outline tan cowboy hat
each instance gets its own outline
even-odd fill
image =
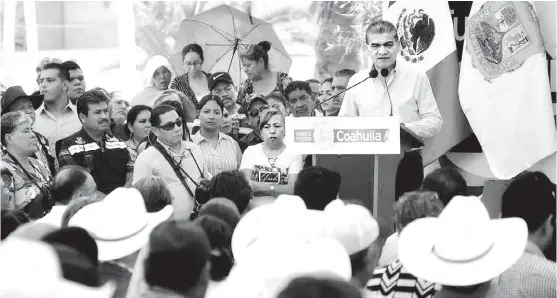
[[[400,234],[398,242],[399,258],[402,263],[409,272],[417,277],[436,283],[449,286],[469,286],[484,283],[496,277],[512,266],[520,257],[523,253],[527,242],[528,232],[526,223],[520,218],[491,219],[483,203],[476,197],[455,196],[437,218],[423,218],[415,220],[405,227]]]

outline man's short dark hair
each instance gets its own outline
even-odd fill
[[[361,294],[358,289],[347,282],[331,278],[300,277],[293,279],[278,295],[277,298],[296,298],[300,297],[309,298],[333,297],[338,298],[360,298]]]
[[[334,77],[349,77],[349,78],[353,76],[353,75],[357,72],[351,69],[342,69],[335,72]]]
[[[305,81],[309,84],[314,83],[320,84],[319,80],[315,79],[309,79]]]
[[[58,77],[63,81],[69,81],[70,79],[69,71],[61,64],[59,63],[48,63],[43,67],[42,71],[50,69],[57,69],[58,71]]]
[[[212,178],[210,192],[210,198],[223,197],[231,200],[237,207],[240,214],[244,213],[249,203],[253,197],[253,191],[249,183],[243,175],[242,173],[237,170],[230,171],[225,171],[218,174]]]
[[[380,20],[370,24],[366,30],[365,38],[366,44],[369,44],[368,36],[372,34],[377,34],[392,33],[394,37],[395,41],[398,41],[397,29],[396,28],[392,23],[384,20]]]
[[[460,173],[457,172],[454,168],[444,167],[445,168],[440,168],[433,171],[425,177],[422,183],[421,190],[437,192],[439,198],[443,203],[446,206],[454,196],[466,194],[467,184],[465,180]]]
[[[308,96],[312,94],[310,84],[304,81],[291,81],[293,82],[289,83],[285,89],[284,93],[288,99],[289,94],[297,90],[301,90],[307,92]]]
[[[529,232],[534,232],[539,229],[549,216],[553,215],[555,221],[556,209],[555,186],[543,172],[524,172],[515,178],[510,184],[504,192],[502,198],[502,218],[517,217],[524,219],[527,224]]]
[[[55,202],[59,202],[65,205],[69,204],[74,194],[80,190],[84,185],[87,180],[88,172],[83,168],[79,166],[74,165],[70,165],[61,169],[55,177],[53,183],[51,187],[51,191],[52,197]]]
[[[109,103],[110,99],[106,95],[106,94],[98,90],[91,89],[85,92],[77,99],[76,106],[78,115],[81,114],[88,116],[89,108],[89,104],[98,104],[104,102]]]
[[[210,246],[209,241],[203,229],[188,220],[170,220],[163,222],[156,227],[151,233],[149,241],[149,252],[144,264],[144,270],[145,282],[151,286],[156,286],[182,294],[189,292],[199,283],[206,265],[210,260]]]
[[[81,69],[79,65],[76,62],[69,60],[62,63],[61,64],[65,69],[69,71],[72,70]]]
[[[331,76],[330,78],[326,78],[321,84],[321,86],[326,83],[330,83],[332,84],[333,79]]]
[[[294,195],[300,196],[304,201],[308,209],[323,210],[329,203],[337,198],[340,189],[341,181],[341,177],[339,173],[320,166],[313,166],[304,169],[299,173],[294,186]]]

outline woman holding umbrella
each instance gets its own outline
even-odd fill
[[[268,52],[271,48],[271,44],[267,41],[263,41],[256,45],[250,45],[240,56],[242,65],[246,74],[249,77],[240,85],[238,96],[238,103],[244,106],[253,94],[261,94],[266,96],[273,92],[279,92],[285,97],[284,91],[286,87],[292,80],[287,74],[279,71],[272,71],[269,66],[269,57]]]
[[[197,105],[198,103],[197,98],[201,98],[206,95],[210,94],[208,86],[208,80],[209,76],[206,72],[202,71],[202,67],[204,60],[204,56],[202,48],[197,44],[187,44],[182,51],[182,60],[186,73],[175,78],[172,82],[170,88],[175,89],[183,93]]]

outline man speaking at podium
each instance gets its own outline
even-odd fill
[[[401,123],[423,141],[434,137],[439,133],[443,125],[443,121],[431,88],[427,75],[402,63],[396,63],[398,53],[401,45],[397,35],[397,29],[392,23],[382,20],[370,24],[366,31],[366,43],[370,52],[373,65],[371,70],[360,71],[351,78],[338,116],[362,116],[375,117],[399,116]],[[406,154],[399,165],[397,173],[397,194],[396,198],[404,192],[419,186],[423,177],[423,165],[418,150]],[[417,51],[421,45],[420,39],[416,39],[413,45],[407,45]],[[398,185],[400,181],[407,186]],[[362,85],[349,88],[359,83]],[[422,165],[419,170],[417,164]]]

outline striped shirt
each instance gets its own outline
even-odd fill
[[[199,132],[192,137],[192,141],[199,146],[204,154],[208,172],[213,176],[225,171],[237,170],[240,164],[242,157],[242,152],[237,142],[231,137],[223,133],[219,133],[218,136],[217,146],[213,147],[209,141]]]
[[[486,297],[493,298],[516,298],[523,297],[538,298],[546,297],[548,298],[557,296],[557,279],[556,275],[557,271],[556,263],[546,259],[539,247],[529,241],[526,246],[523,254],[516,263],[497,278],[492,281],[490,289]]]
[[[177,90],[185,94],[195,105],[197,108],[199,101],[196,97],[195,93],[191,87],[190,88],[189,79],[189,75],[190,74],[186,73],[185,74],[175,77],[171,83],[169,88],[172,89]],[[207,76],[207,80],[208,80],[210,75],[204,72],[203,73]]]
[[[366,285],[366,290],[369,291],[367,297],[409,298],[429,298],[433,297],[435,293],[441,289],[441,286],[418,278],[409,273],[404,267],[401,262],[397,260],[389,265],[375,269],[371,278]]]

